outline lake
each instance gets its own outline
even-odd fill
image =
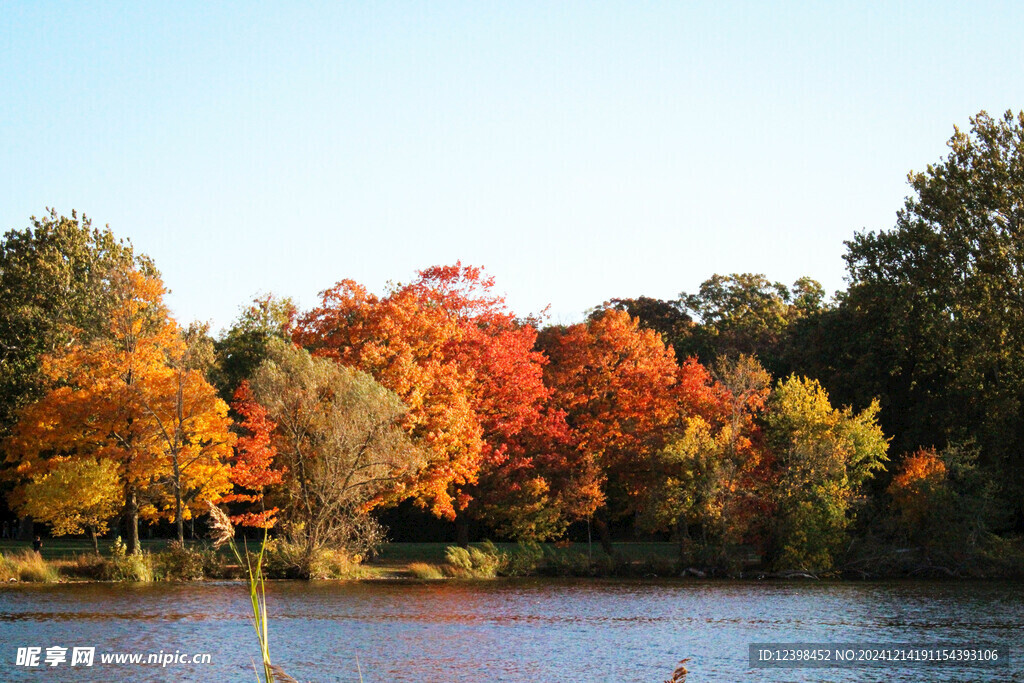
[[[298,681],[359,681],[356,658],[366,683],[390,681],[666,681],[680,658],[691,657],[689,683],[701,681],[813,681],[1024,680],[1019,644],[1024,638],[1024,585],[1017,583],[894,582],[828,583],[520,579],[471,582],[273,582],[269,587],[271,654]],[[77,584],[0,586],[0,669],[3,681],[254,681],[252,661],[259,653],[248,615],[247,585],[228,581],[190,584]],[[1010,648],[1010,663],[992,668],[937,668],[893,663],[884,668],[750,669],[747,644],[754,642],[986,644]],[[209,653],[210,663],[129,664],[101,663],[101,654],[152,653],[170,658]],[[70,665],[74,647],[95,647],[93,666]],[[40,647],[39,666],[17,665],[18,648]],[[60,651],[52,651],[56,666],[44,663],[48,647],[67,647],[63,663]]]

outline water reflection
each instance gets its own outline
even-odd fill
[[[300,681],[358,681],[357,655],[366,681],[664,681],[678,659],[691,656],[692,680],[826,681],[861,680],[1016,680],[1024,678],[1020,664],[971,672],[913,668],[882,670],[749,670],[746,644],[755,641],[855,642],[979,642],[1016,647],[1024,620],[1024,605],[1019,584],[888,583],[829,584],[519,580],[475,583],[273,583],[269,589],[272,655]],[[251,660],[259,655],[247,616],[248,598],[244,585],[236,583],[205,584],[10,586],[0,589],[0,670],[3,680],[253,681]],[[34,671],[14,666],[18,646],[96,646],[97,652],[212,653],[213,664],[157,666],[97,664],[88,669],[60,666]]]

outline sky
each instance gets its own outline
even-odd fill
[[[994,114],[1024,106],[1024,2],[527,2],[66,2],[0,0],[0,230],[22,229],[48,208],[82,212],[154,258],[171,292],[167,300],[179,322],[210,321],[215,331],[228,325],[255,295],[292,296],[304,309],[337,280],[352,278],[378,293],[429,266],[457,262],[485,266],[515,312],[524,315],[549,307],[550,321],[570,323],[604,300],[644,295],[666,299],[694,290],[713,273],[755,272],[786,283],[811,275],[830,292],[844,288],[844,243],[858,231],[890,228],[909,190],[905,177],[941,159],[952,131],[982,109]]]

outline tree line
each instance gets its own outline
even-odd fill
[[[139,522],[171,521],[180,540],[184,523],[216,504],[227,507],[238,524],[272,528],[302,566],[328,548],[365,556],[384,536],[374,512],[411,500],[423,513],[454,521],[464,542],[470,520],[505,538],[536,541],[562,539],[572,524],[588,520],[610,551],[609,525],[618,522],[677,541],[682,562],[734,574],[754,555],[765,568],[783,571],[991,571],[1018,557],[1022,512],[1024,425],[1024,257],[1024,114],[993,118],[982,112],[950,139],[948,156],[909,178],[912,191],[891,230],[857,233],[846,245],[848,288],[831,298],[809,277],[787,286],[756,274],[716,275],[674,300],[614,299],[595,307],[581,323],[561,327],[511,312],[483,269],[459,264],[426,268],[412,282],[376,294],[348,279],[324,291],[315,307],[302,312],[288,299],[269,296],[256,300],[216,339],[201,325],[180,326],[163,306],[164,287],[153,262],[84,217],[49,214],[5,235],[0,256],[0,418],[8,507],[49,526],[54,534],[103,533],[117,519],[132,551],[137,550]]]

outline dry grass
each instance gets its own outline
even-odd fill
[[[690,657],[680,661],[673,674],[673,677],[665,683],[685,683],[685,680],[689,672],[685,664],[690,661]]]
[[[13,563],[6,558],[0,553],[0,581],[6,582],[18,579],[18,573]]]
[[[444,579],[445,575],[441,568],[435,565],[423,562],[413,562],[408,565],[408,569],[415,578],[423,580],[435,580]]]
[[[56,567],[43,559],[39,553],[31,550],[25,550],[18,553],[10,554],[3,558],[3,567],[0,572],[10,578],[16,578],[21,581],[50,583],[59,581],[59,573]]]
[[[52,562],[64,576],[77,579],[102,580],[107,574],[107,562],[103,557],[93,553],[81,553],[68,559],[56,560]]]

